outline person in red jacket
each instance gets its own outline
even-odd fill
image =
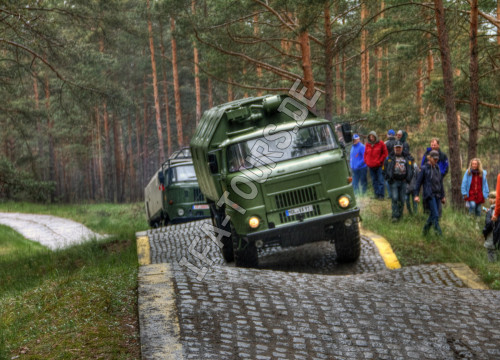
[[[497,177],[496,191],[497,197],[496,195],[495,211],[492,217],[492,221],[498,221],[498,217],[500,217],[500,172]]]
[[[364,160],[369,169],[376,200],[377,199],[384,199],[384,181],[382,171],[382,166],[384,162],[388,155],[388,151],[386,146],[384,142],[379,139],[375,131],[371,131],[368,136],[368,141],[365,146]]]

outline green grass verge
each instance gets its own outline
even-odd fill
[[[362,209],[363,228],[374,232],[386,238],[391,245],[402,266],[451,262],[459,262],[467,264],[490,288],[500,290],[500,262],[488,263],[482,230],[484,223],[484,216],[477,219],[464,213],[455,211],[448,205],[444,206],[440,224],[443,231],[443,237],[436,236],[431,228],[428,236],[423,236],[422,230],[428,216],[423,213],[421,204],[417,215],[408,215],[406,208],[402,219],[396,223],[391,223],[391,200],[379,201],[364,197],[359,202]]]
[[[2,203],[0,211],[47,214],[59,216],[81,222],[96,232],[110,234],[109,238],[99,241],[92,241],[62,250],[51,251],[36,243],[25,239],[19,234],[6,226],[0,226],[0,359],[10,359],[17,356],[24,359],[82,359],[91,358],[114,359],[135,359],[140,357],[140,348],[137,312],[137,260],[135,232],[147,229],[142,204],[115,205],[111,204],[87,205],[38,205],[22,203]]]

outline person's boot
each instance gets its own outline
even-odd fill
[[[496,251],[492,249],[488,249],[487,251],[488,261],[491,262],[496,262],[497,260],[497,256]]]
[[[428,235],[429,231],[431,225],[429,224],[425,224],[424,228],[423,229],[423,235],[426,236]]]

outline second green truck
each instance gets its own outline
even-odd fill
[[[259,249],[273,246],[290,247],[318,241],[330,241],[334,243],[339,263],[356,261],[360,254],[359,212],[353,191],[345,150],[332,123],[315,115],[294,99],[286,95],[274,95],[240,100],[217,106],[205,112],[190,143],[192,159],[200,188],[210,206],[213,225],[226,235],[222,239],[222,251],[226,261],[235,261],[236,266],[251,267],[257,266]],[[339,126],[344,142],[349,143],[351,135],[348,126]]]

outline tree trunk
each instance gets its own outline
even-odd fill
[[[173,75],[174,85],[174,92],[176,115],[176,121],[177,135],[178,145],[180,149],[183,145],[183,136],[182,117],[181,104],[180,89],[178,72],[177,57],[177,51],[176,42],[174,34],[175,30],[175,22],[174,18],[171,18],[171,36],[172,58]]]
[[[194,66],[195,86],[196,108],[196,126],[199,122],[202,114],[201,93],[200,81],[199,66],[198,50],[197,46],[196,41],[193,41],[193,46]],[[195,6],[196,4],[196,0],[192,0],[192,12],[194,17],[196,10]]]
[[[208,107],[211,108],[214,106],[213,99],[212,81],[212,79],[211,78],[207,78],[208,97]]]
[[[331,25],[330,20],[330,3],[329,1],[325,3],[324,9],[325,41],[325,107],[325,118],[328,120],[332,120],[333,110],[333,54],[333,41]]]
[[[141,138],[143,132],[140,119],[140,112],[137,108],[135,116],[135,120],[136,150],[136,158],[139,164],[138,168],[139,170],[138,185],[139,189],[145,188],[144,178],[145,170],[145,166],[144,159],[142,155]]]
[[[137,191],[135,190],[138,188],[136,178],[136,173],[134,163],[134,159],[135,159],[132,141],[132,127],[131,116],[132,115],[128,114],[127,121],[127,126],[128,144],[127,149],[129,164],[128,178],[129,180],[128,184],[130,197],[129,201],[133,202],[138,200],[138,197],[136,195]]]
[[[152,71],[153,87],[154,100],[155,108],[155,116],[157,133],[158,137],[159,159],[160,165],[165,161],[165,157],[163,135],[161,123],[161,115],[159,98],[158,89],[158,82],[157,75],[155,54],[153,34],[152,25],[150,14],[150,0],[147,0],[147,6],[148,12],[147,17],[149,40],[149,44],[150,50]]]
[[[258,24],[259,16],[258,14],[255,14],[253,18],[253,24],[254,36],[257,38],[259,38],[259,28]],[[262,69],[259,64],[256,68],[258,82],[260,85],[260,81],[262,76]],[[263,92],[260,90],[257,91],[257,96],[262,96]]]
[[[49,181],[56,182],[56,186],[57,182],[55,171],[55,153],[53,133],[53,121],[50,109],[50,88],[48,75],[46,73],[45,78],[45,103],[47,119],[48,144],[49,146]],[[54,202],[56,193],[52,190],[50,196],[50,201]]]
[[[345,52],[343,52],[342,55],[342,98],[341,96],[342,104],[342,114],[346,114],[347,110],[345,105],[346,103],[346,84],[347,64],[345,60]]]
[[[497,0],[497,6],[496,17],[500,22],[500,0]],[[500,45],[500,27],[497,27],[497,44]]]
[[[451,172],[451,189],[452,193],[451,200],[453,207],[458,208],[463,205],[461,194],[461,167],[459,141],[458,127],[455,104],[453,77],[453,71],[449,46],[448,36],[445,19],[443,4],[442,0],[434,0],[435,6],[435,11],[438,34],[438,39],[441,56],[444,88],[444,94],[449,147],[449,160]]]
[[[234,95],[233,88],[231,83],[232,81],[232,79],[229,75],[228,79],[227,90],[227,101],[230,102],[234,100]],[[229,74],[229,71],[228,72]]]
[[[172,144],[171,129],[169,107],[168,86],[166,70],[165,61],[164,62],[165,56],[165,50],[163,42],[163,29],[161,19],[159,20],[160,34],[160,46],[161,54],[162,62],[161,60],[162,68],[163,86],[165,109],[166,119],[167,141],[167,145],[168,157],[172,152]]]
[[[430,48],[427,53],[427,84],[430,84],[431,78],[432,73],[434,69],[434,63],[433,52]],[[429,47],[431,46],[430,42],[431,38],[431,34],[426,34],[427,39],[428,37],[429,43]]]
[[[313,72],[312,73],[311,55],[309,37],[309,32],[305,28],[299,35],[299,40],[301,52],[301,62],[303,73],[303,78],[302,82],[307,89],[305,96],[310,99],[314,95],[315,91]]]
[[[338,53],[336,53],[335,58],[335,83],[336,85],[335,92],[336,114],[341,116],[342,112],[342,86],[341,73],[340,68],[341,70],[341,65],[339,61],[339,57]]]
[[[44,146],[43,138],[42,123],[40,118],[37,114],[36,118],[37,140],[37,145],[38,161],[39,167],[38,172],[40,179],[45,180],[43,163],[44,163]],[[37,80],[38,75],[35,69],[37,63],[33,62],[33,86],[35,105],[35,109],[38,114],[40,107],[40,102],[38,86],[38,78]]]
[[[115,187],[114,182],[113,171],[111,142],[110,133],[109,118],[109,114],[107,110],[107,104],[105,101],[103,104],[103,113],[105,142],[106,164],[106,174],[105,178],[106,188],[106,200],[109,202],[113,202],[115,197],[114,192]]]
[[[386,65],[385,63],[386,73],[386,96],[389,97],[390,97],[390,79],[389,60],[389,48],[390,47],[386,46],[385,51]]]
[[[360,61],[361,79],[361,112],[364,113],[368,111],[366,106],[367,102],[367,97],[366,68],[366,60],[367,62],[366,53],[366,36],[367,34],[363,27],[361,32],[360,45],[361,57]],[[361,3],[361,25],[363,26],[364,21],[366,17],[366,6],[364,0]]]
[[[149,157],[148,150],[149,152],[148,145],[149,130],[148,121],[148,113],[147,90],[147,86],[146,75],[144,75],[143,84],[143,145],[142,154],[144,170],[142,176],[143,174],[143,185],[147,184],[149,179]]]
[[[478,0],[470,0],[471,7],[470,20],[470,64],[469,68],[470,78],[470,122],[469,131],[468,154],[468,161],[476,157],[477,150],[479,119],[479,74],[478,51],[477,35],[478,33]]]
[[[423,109],[423,93],[424,89],[423,84],[423,73],[422,71],[423,63],[421,59],[418,63],[417,70],[417,79],[416,90],[417,88],[416,97],[416,102],[418,109],[419,117],[421,120],[424,112]]]
[[[100,116],[99,108],[97,106],[95,109],[96,119],[97,135],[96,133],[97,138],[98,162],[99,185],[99,190],[100,200],[104,199],[104,176],[102,156],[101,127]]]

